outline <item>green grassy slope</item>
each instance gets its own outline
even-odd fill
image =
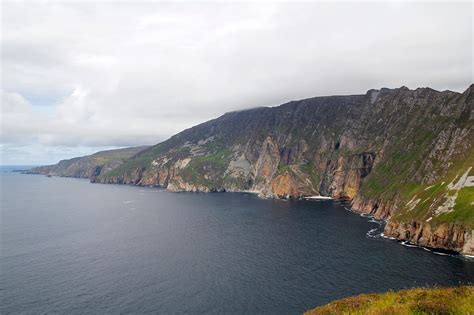
[[[60,176],[67,177],[82,177],[87,178],[93,175],[96,175],[104,170],[105,171],[109,171],[123,163],[123,162],[139,152],[147,148],[148,147],[143,146],[139,147],[133,147],[120,149],[101,151],[90,155],[61,161],[54,165],[44,166],[34,168],[27,172],[29,174],[39,174]]]
[[[177,189],[196,191],[207,187],[209,191],[235,191],[250,190],[259,192],[263,197],[298,197],[317,194],[339,198],[353,199],[353,205],[359,205],[358,210],[366,212],[404,224],[414,222],[430,225],[433,231],[444,223],[459,223],[461,234],[474,228],[473,194],[471,187],[451,188],[469,168],[474,166],[474,86],[472,85],[463,93],[422,88],[414,90],[406,88],[371,90],[362,95],[318,97],[296,101],[270,108],[263,108],[227,113],[218,118],[188,129],[159,144],[142,151],[110,171],[101,173],[96,181],[106,183],[123,183],[169,187],[170,182]],[[463,240],[459,239],[457,244],[462,247]],[[472,169],[467,176],[474,176]]]
[[[470,286],[460,286],[462,287],[442,288],[419,288],[379,294],[364,294],[335,301],[306,312],[305,314],[310,315],[355,314],[369,314],[373,315],[384,314],[450,314],[454,315],[459,314],[474,314],[474,287]]]

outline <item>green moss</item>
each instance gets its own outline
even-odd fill
[[[225,171],[230,161],[231,153],[230,149],[216,147],[214,152],[206,155],[193,157],[190,162],[179,174],[185,181],[194,184],[204,185],[210,187],[223,186],[224,178],[222,175]]]
[[[289,165],[280,163],[278,166],[277,175],[282,175],[288,172],[289,170],[290,172],[290,169]]]
[[[387,158],[383,163],[377,164],[366,179],[361,191],[363,195],[376,199],[390,199],[402,192],[416,188],[416,182],[411,182],[411,173],[419,168],[428,149],[434,137],[433,131],[419,128],[411,140],[411,146],[408,146],[407,139],[397,139],[397,142],[392,146],[390,151],[385,153]]]
[[[158,157],[164,152],[165,152],[168,147],[165,141],[164,143],[147,149],[142,151],[136,155],[128,159],[125,163],[114,169],[106,173],[101,175],[100,177],[109,177],[120,176],[123,174],[128,174],[138,169],[143,168],[149,165],[152,161]]]
[[[225,186],[228,187],[235,189],[249,189],[250,187],[249,183],[248,183],[244,177],[235,177],[225,176],[223,181]]]
[[[255,186],[256,185],[259,185],[263,183],[265,183],[265,178],[260,176],[257,176],[254,181]]]
[[[309,176],[310,179],[314,187],[315,187],[319,186],[320,180],[320,176],[317,172],[315,167],[313,163],[308,163],[304,164],[301,164],[299,167],[302,172]]]

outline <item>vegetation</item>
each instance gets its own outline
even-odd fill
[[[474,314],[474,286],[461,286],[459,287],[441,288],[437,287],[433,288],[419,288],[404,290],[396,292],[391,291],[386,293],[378,294],[363,294],[338,300],[316,308],[305,313],[309,315],[326,314],[418,314]]]
[[[277,175],[283,175],[289,171],[290,171],[290,169],[289,165],[280,163],[278,166],[277,173]]]
[[[148,147],[142,146],[140,147],[134,147],[104,151],[100,151],[90,155],[61,161],[55,165],[36,167],[29,171],[29,173],[36,174],[52,174],[57,176],[72,177],[89,177],[96,172],[97,168],[103,169],[114,168],[121,164],[126,160],[147,148]]]
[[[387,155],[387,160],[376,166],[367,179],[366,185],[363,189],[363,193],[367,196],[377,198],[384,197],[391,200],[398,192],[406,190],[403,187],[414,183],[409,181],[415,170],[419,169],[420,164],[423,160],[426,151],[430,149],[433,139],[433,132],[429,130],[419,130],[413,133],[413,139],[410,141],[406,139],[398,139]]]
[[[377,92],[374,99],[371,94],[363,95],[319,97],[293,102],[270,108],[260,108],[230,113],[186,130],[157,145],[140,152],[115,169],[105,169],[98,179],[104,182],[120,182],[146,184],[162,182],[165,187],[169,181],[184,189],[235,190],[252,189],[262,191],[262,196],[270,194],[275,178],[280,175],[288,174],[292,182],[284,187],[285,194],[304,195],[310,192],[338,196],[355,196],[378,210],[380,216],[390,215],[390,219],[399,223],[431,225],[432,229],[445,223],[453,223],[462,230],[474,230],[473,189],[467,187],[455,192],[447,186],[474,164],[474,141],[472,125],[472,86],[463,94],[448,91],[438,92],[428,88],[413,90],[403,87],[398,89],[383,89]],[[242,156],[251,167],[241,176],[227,171],[230,161]],[[274,175],[272,166],[279,161],[279,167]],[[447,211],[436,211],[447,203]]]
[[[470,226],[474,227],[474,219],[473,215],[474,209],[474,187],[465,187],[460,189],[458,195],[456,199],[456,203],[452,212],[447,213],[440,216],[443,221],[458,222],[467,222]]]
[[[310,179],[312,184],[314,187],[318,187],[318,186],[320,182],[320,176],[316,171],[316,169],[314,163],[310,162],[309,163],[303,164],[302,163],[299,167],[302,172],[308,175]]]
[[[140,152],[134,156],[127,160],[127,162],[112,170],[102,175],[103,176],[109,176],[113,177],[115,176],[119,176],[143,167],[148,165],[159,155],[166,151],[162,144],[159,145],[151,147]]]
[[[401,222],[408,222],[412,220],[416,220],[424,222],[429,221],[431,225],[436,226],[445,223],[456,223],[464,226],[467,230],[474,229],[474,187],[464,187],[459,190],[449,189],[449,184],[457,182],[462,174],[474,163],[468,152],[466,157],[459,158],[453,161],[453,166],[447,171],[446,175],[441,178],[436,182],[430,185],[426,184],[425,185],[412,183],[402,187],[399,192],[403,207],[393,216],[393,220]],[[448,197],[456,197],[454,207],[448,212],[436,215],[436,209],[444,204]],[[410,206],[406,205],[411,201],[417,201],[415,205]],[[471,168],[470,176],[474,176]]]
[[[228,148],[218,148],[216,147],[214,152],[206,155],[198,156],[194,157],[189,164],[180,174],[185,181],[194,184],[199,184],[211,187],[221,186],[223,179],[222,175],[226,168],[230,160],[231,152]]]

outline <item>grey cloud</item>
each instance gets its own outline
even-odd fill
[[[17,145],[34,159],[25,146],[53,152],[52,157],[64,156],[60,152],[84,152],[75,147],[98,148],[156,143],[179,131],[228,111],[260,106],[271,106],[295,99],[320,95],[363,93],[370,88],[406,86],[413,88],[421,86],[462,91],[472,82],[472,3],[374,2],[342,3],[321,2],[311,3],[181,3],[115,2],[51,3],[3,2],[2,44],[2,143],[11,147]],[[14,161],[16,152],[12,149],[3,154]],[[46,111],[37,109],[47,105],[50,109]]]

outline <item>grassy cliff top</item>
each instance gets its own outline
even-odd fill
[[[114,167],[134,155],[147,148],[147,146],[142,146],[138,147],[134,147],[110,150],[104,151],[100,151],[90,155],[59,161],[57,164],[37,167],[25,172],[29,174],[52,174],[57,176],[78,177],[89,177],[96,167],[109,164]]]
[[[461,286],[460,287],[438,288],[419,288],[404,290],[396,292],[388,292],[380,294],[363,294],[338,300],[316,308],[305,313],[309,315],[324,314],[428,314],[474,314],[474,286]]]

